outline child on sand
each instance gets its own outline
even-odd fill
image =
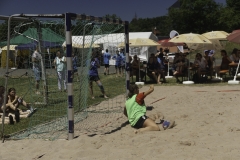
[[[146,107],[144,102],[144,98],[148,95],[154,91],[154,87],[155,86],[151,85],[148,91],[139,93],[139,89],[137,85],[133,84],[135,85],[130,85],[129,88],[128,98],[125,104],[124,112],[125,116],[127,116],[131,126],[137,129],[139,129],[134,132],[137,133],[145,131],[159,131],[165,129],[171,128],[173,127],[175,122],[173,121],[168,121],[161,119],[159,123],[160,124],[162,124],[160,126],[155,123],[155,119],[147,117],[146,114]]]

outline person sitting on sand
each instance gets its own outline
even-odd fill
[[[144,98],[155,90],[153,85],[150,85],[150,87],[148,91],[139,93],[139,89],[137,85],[135,84],[132,85],[130,85],[129,88],[128,98],[125,104],[124,113],[125,116],[129,118],[128,119],[130,123],[131,126],[137,129],[139,129],[134,132],[137,133],[145,131],[159,131],[165,129],[172,128],[175,122],[173,121],[166,121],[162,119],[159,123],[160,124],[162,124],[162,126],[158,126],[154,121],[154,120],[146,116],[146,107],[144,102]]]
[[[1,85],[0,88],[0,104],[1,108],[0,106],[0,112],[3,112],[4,110],[4,97],[5,87]],[[6,124],[10,123],[8,124],[14,124],[13,117],[12,115],[8,115],[8,118],[6,115],[4,123],[5,122]],[[4,116],[0,115],[0,122],[1,120],[0,125],[2,123],[2,119],[3,117]]]
[[[19,115],[18,114],[24,115],[25,114],[29,114],[29,115],[33,113],[36,109],[32,108],[29,104],[25,102],[23,98],[17,95],[16,94],[16,89],[14,88],[9,88],[8,93],[8,95],[6,105],[6,111],[11,113],[12,111],[13,113],[14,111],[16,120],[18,123],[18,119]],[[27,112],[24,112],[20,109],[19,108],[20,104],[21,105],[25,106],[28,110]]]
[[[0,86],[0,103],[1,109],[4,107],[2,107],[4,103],[4,94],[5,90],[4,86]]]

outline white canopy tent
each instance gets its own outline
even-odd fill
[[[91,36],[93,35],[86,35],[84,38],[84,44],[91,44],[91,43],[100,45],[102,48],[107,49],[108,49],[110,54],[113,55],[115,54],[119,47],[117,46],[121,43],[125,41],[125,38],[124,33],[118,33],[114,34],[98,35]],[[141,60],[146,61],[151,53],[156,53],[157,51],[157,47],[155,46],[151,47],[130,47],[129,51],[131,56],[136,55],[137,55],[142,58],[141,59]],[[151,39],[155,41],[158,41],[158,38],[151,32],[130,32],[129,35],[129,39],[140,38],[146,38]],[[83,36],[72,36],[72,42],[73,46],[78,46],[83,44]],[[66,42],[64,42],[62,46],[66,46]]]

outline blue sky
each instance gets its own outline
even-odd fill
[[[0,0],[0,15],[8,16],[14,14],[18,14],[22,13],[29,14],[59,14],[67,12],[90,15],[98,17],[101,17],[107,14],[115,14],[123,19],[121,20],[131,21],[136,12],[138,18],[151,18],[161,16],[167,14],[167,8],[177,1],[175,0],[60,0],[4,0]],[[226,0],[215,0],[216,2],[225,4]]]

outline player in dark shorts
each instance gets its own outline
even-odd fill
[[[90,62],[89,77],[89,81],[90,91],[92,99],[96,99],[95,98],[93,94],[93,81],[95,81],[97,85],[98,85],[104,97],[104,98],[108,98],[105,93],[104,87],[103,86],[100,80],[98,73],[98,69],[100,66],[99,61],[94,55],[93,53],[92,58]]]

